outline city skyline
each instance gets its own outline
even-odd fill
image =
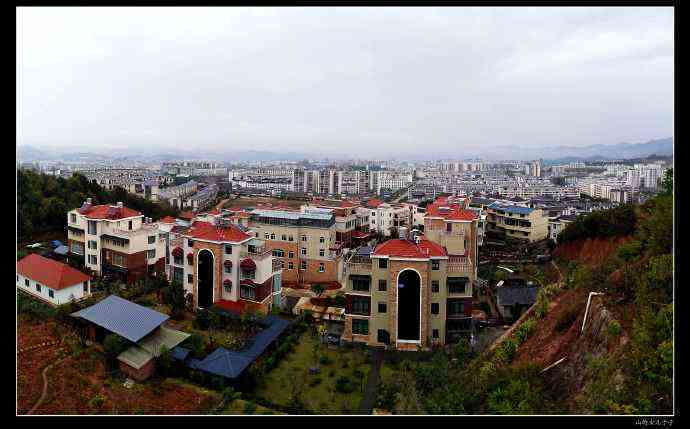
[[[36,8],[18,10],[18,145],[48,149],[82,145],[109,150],[140,148],[151,151],[191,147],[212,153],[225,150],[303,152],[337,156],[343,153],[366,153],[373,157],[427,151],[476,154],[481,150],[518,144],[525,148],[641,142],[672,135],[673,95],[673,10],[669,8],[417,8],[395,9],[367,8],[213,8],[136,9],[128,8]]]

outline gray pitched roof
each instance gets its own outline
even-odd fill
[[[115,295],[111,295],[94,305],[81,310],[72,314],[73,317],[79,317],[89,321],[134,342],[138,341],[162,324],[169,316],[134,303]]]
[[[536,300],[538,289],[537,287],[499,287],[497,290],[497,304],[502,306],[507,305],[514,305],[515,303],[532,305]]]

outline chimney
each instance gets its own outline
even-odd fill
[[[117,206],[118,208],[122,208],[123,207],[123,203],[121,202],[117,202]]]

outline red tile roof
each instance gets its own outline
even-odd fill
[[[133,217],[142,215],[143,214],[135,210],[124,207],[116,208],[118,207],[105,204],[107,205],[96,205],[90,207],[81,213],[90,219],[119,219]]]
[[[235,226],[231,224],[225,227],[219,228],[207,222],[198,221],[194,221],[191,227],[186,231],[185,235],[193,238],[205,240],[225,242],[236,242],[243,241],[251,237],[245,233]]]
[[[414,241],[399,239],[392,239],[378,245],[373,252],[374,255],[378,255],[405,258],[422,258],[448,256],[445,250],[442,246],[428,240],[422,236],[418,245]]]
[[[439,203],[440,198],[437,201],[427,206],[426,211],[426,216],[435,217],[441,217],[448,220],[463,220],[470,221],[476,219],[477,215],[474,211],[465,209],[458,203],[447,204],[445,203]]]
[[[164,223],[170,224],[175,223],[175,218],[174,218],[170,216],[167,216],[161,219],[157,222]]]
[[[89,275],[83,273],[63,263],[35,254],[30,254],[17,262],[16,268],[18,274],[29,278],[54,290],[59,290],[82,283],[91,279]]]
[[[213,304],[225,310],[230,311],[236,313],[242,313],[245,309],[248,311],[256,311],[261,309],[261,305],[251,302],[242,300],[238,301],[218,300]]]
[[[382,204],[383,202],[380,200],[375,198],[371,198],[366,203],[368,207],[375,208]]]
[[[351,236],[354,238],[365,238],[369,236],[370,235],[366,233],[358,230],[354,230],[353,232],[352,230]]]
[[[190,220],[193,219],[194,215],[195,214],[189,211],[184,211],[179,213],[179,218],[184,219]]]

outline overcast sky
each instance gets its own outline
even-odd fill
[[[90,145],[100,148],[169,148],[285,150],[322,154],[355,152],[378,155],[426,150],[461,152],[489,146],[524,146],[612,144],[622,142],[639,142],[673,135],[673,8],[120,8],[32,8],[18,10],[18,143],[40,147]]]

